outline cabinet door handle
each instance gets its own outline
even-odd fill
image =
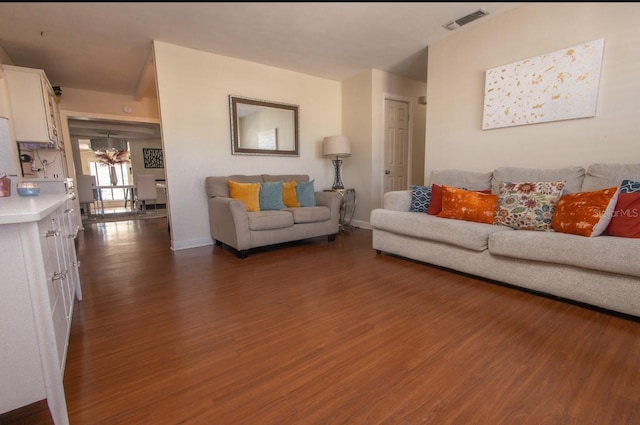
[[[52,281],[61,280],[66,279],[67,272],[68,271],[64,270],[59,272],[54,272],[52,276]]]
[[[60,236],[61,234],[61,230],[59,229],[55,229],[57,230],[48,230],[46,233],[46,237]]]

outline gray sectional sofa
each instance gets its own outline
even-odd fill
[[[378,254],[388,253],[497,281],[635,317],[640,317],[640,239],[610,236],[587,237],[551,231],[537,231],[517,230],[505,226],[444,218],[418,212],[410,212],[412,190],[386,192],[383,208],[372,210],[370,221],[373,231],[373,247]],[[640,181],[640,164],[592,164],[586,169],[579,167],[546,170],[510,167],[502,167],[486,173],[457,170],[433,170],[430,183],[462,187],[472,190],[491,190],[496,195],[501,182],[516,182],[562,180],[566,182],[565,193],[585,192],[618,186],[624,178]]]
[[[208,208],[210,224],[210,234],[216,245],[224,244],[235,249],[239,258],[247,258],[250,249],[277,244],[322,236],[327,236],[329,241],[333,241],[339,231],[339,215],[341,196],[336,192],[315,191],[315,206],[309,206],[272,210],[248,212],[243,203],[237,199],[230,198],[228,182],[230,180],[240,183],[254,183],[288,181],[309,182],[309,175],[263,175],[208,176],[205,180],[205,188],[208,200]]]

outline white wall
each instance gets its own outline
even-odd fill
[[[425,95],[427,86],[422,82],[401,77],[378,70],[369,70],[342,82],[343,103],[343,131],[350,139],[352,146],[352,156],[343,160],[343,181],[345,186],[356,189],[357,203],[354,219],[355,224],[367,227],[371,210],[382,206],[384,167],[384,98],[392,98],[410,102],[411,126],[410,142],[411,166],[411,183],[423,184],[425,125],[426,115],[424,105],[418,105],[418,97]]]
[[[121,117],[123,121],[130,119],[134,121],[141,118],[158,119],[159,115],[157,99],[153,98],[144,98],[140,100],[134,100],[132,96],[88,90],[84,90],[62,87],[62,95],[58,98],[60,111],[65,112],[71,115],[82,115],[82,113],[90,113],[91,115],[102,114],[107,119],[115,117]],[[125,107],[130,107],[131,112],[125,112]]]
[[[207,53],[156,41],[154,51],[165,157],[165,171],[169,187],[168,194],[172,219],[172,249],[180,249],[211,244],[204,180],[209,175],[304,173],[316,180],[316,190],[331,187],[333,180],[333,171],[330,162],[322,157],[322,141],[325,136],[341,133],[341,83],[242,60]],[[244,156],[231,154],[229,106],[229,94],[298,105],[300,114],[300,157]]]
[[[459,168],[486,172],[498,166],[512,166],[554,168],[576,165],[586,166],[595,162],[640,162],[638,143],[640,131],[640,7],[635,3],[530,3],[438,42],[429,47],[425,173],[427,180],[433,168]],[[601,38],[605,39],[604,52],[596,117],[481,131],[483,106],[485,70]]]

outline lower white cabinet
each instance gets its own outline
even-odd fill
[[[65,195],[41,195],[41,199],[26,203],[19,198],[7,200],[9,204],[0,203],[0,295],[0,390],[0,414],[46,398],[55,425],[69,424],[63,384],[63,377],[71,322],[75,299],[82,300],[74,240],[76,233],[72,216],[71,199]]]

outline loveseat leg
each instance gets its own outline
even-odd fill
[[[382,253],[382,251],[377,249],[375,250],[376,254],[377,255],[381,255]]]
[[[328,241],[330,242],[334,242],[336,239],[336,234],[330,234],[332,235],[328,235]]]
[[[217,246],[222,246],[222,242],[218,240],[214,240],[214,244]]]
[[[248,256],[248,250],[238,250],[237,253],[237,257],[240,259],[246,259]]]

